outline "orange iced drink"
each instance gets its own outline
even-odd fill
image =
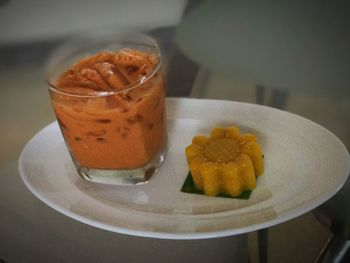
[[[160,68],[159,58],[156,53],[124,48],[116,52],[100,52],[82,59],[63,72],[51,85],[50,93],[54,110],[63,135],[72,157],[77,166],[89,169],[116,170],[136,169],[147,165],[154,157],[158,153],[164,149],[166,141],[166,123],[164,85],[164,78]]]

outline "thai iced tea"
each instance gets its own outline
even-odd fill
[[[152,173],[157,170],[163,158],[166,141],[166,126],[164,84],[164,78],[160,68],[159,55],[155,52],[150,52],[134,49],[124,48],[115,52],[105,51],[99,52],[81,59],[64,71],[56,80],[51,83],[50,93],[54,110],[63,135],[72,157],[81,175],[88,180],[121,184],[125,184],[125,177],[132,183],[147,181]],[[114,175],[119,179],[113,180]]]

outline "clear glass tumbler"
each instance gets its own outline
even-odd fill
[[[137,184],[147,182],[159,168],[164,159],[166,144],[166,121],[164,83],[164,75],[162,69],[162,60],[157,42],[146,35],[135,33],[114,33],[102,34],[96,33],[82,35],[65,43],[52,54],[47,67],[49,90],[52,104],[57,120],[70,154],[80,176],[88,181],[111,184]]]

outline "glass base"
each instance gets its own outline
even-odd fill
[[[112,170],[102,169],[93,169],[81,166],[76,164],[77,171],[82,178],[86,180],[99,183],[119,185],[134,185],[147,183],[150,179],[159,169],[161,164],[164,160],[165,156],[165,149],[156,154],[154,158],[147,164],[145,166],[133,169]]]

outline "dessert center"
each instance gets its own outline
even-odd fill
[[[239,155],[240,151],[240,149],[238,141],[233,139],[224,138],[212,141],[206,146],[204,151],[205,153],[206,158],[213,162],[225,162],[234,161],[235,158]]]

